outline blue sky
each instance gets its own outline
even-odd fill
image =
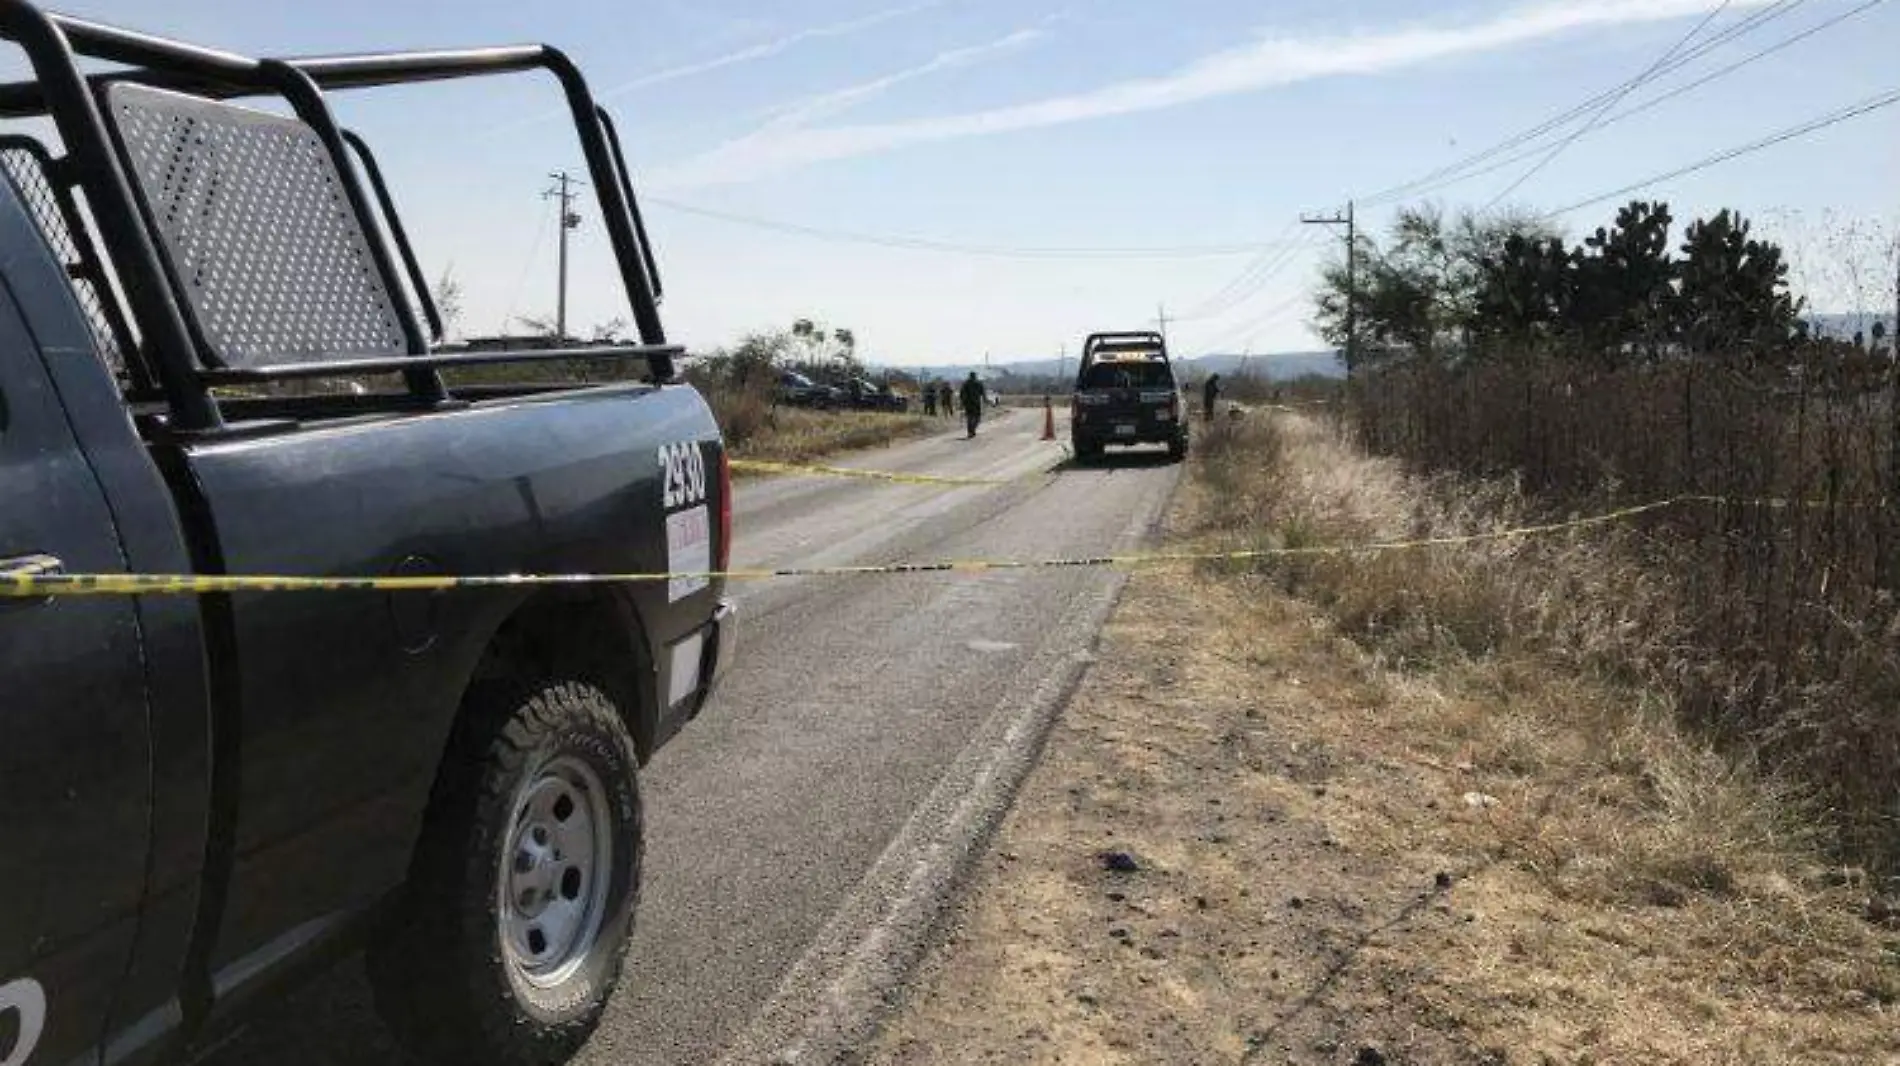
[[[322,6],[199,0],[74,0],[69,11],[261,55],[547,40],[571,53],[618,116],[642,192],[672,203],[835,231],[895,235],[1025,255],[979,255],[869,245],[767,230],[652,203],[647,210],[668,287],[664,313],[673,338],[702,349],[803,316],[854,329],[870,357],[897,364],[1050,355],[1092,329],[1139,327],[1166,304],[1177,349],[1257,352],[1314,348],[1306,300],[1328,233],[1294,220],[1429,174],[1644,71],[1699,25],[1692,47],[1753,18],[1760,24],[1622,99],[1623,110],[1858,7],[1864,0],[1733,0],[1704,24],[1718,0],[1454,0],[1432,4],[1394,0],[1172,0],[651,0],[638,4],[331,0]],[[467,290],[466,332],[492,332],[513,315],[547,313],[553,302],[554,247],[546,172],[582,166],[551,86],[524,78],[339,97],[339,111],[376,144],[431,273],[451,268]],[[1881,3],[1698,89],[1580,137],[1505,201],[1541,210],[1565,206],[1899,86],[1900,2]],[[1872,297],[1880,250],[1900,210],[1900,105],[1651,189],[1685,215],[1736,206],[1788,241],[1812,302],[1834,310]],[[617,282],[590,204],[574,245],[573,320],[583,326],[618,314]],[[1542,156],[1433,192],[1446,206],[1489,202]],[[1610,203],[1562,216],[1574,234],[1609,218]],[[1379,228],[1393,204],[1363,209],[1364,224]],[[1168,249],[1172,255],[1092,254],[1103,249]]]

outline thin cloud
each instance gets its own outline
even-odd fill
[[[715,57],[650,73],[599,91],[596,96],[603,99],[666,83],[776,56],[809,41],[855,35],[893,21],[944,6],[950,0],[921,0],[913,3],[876,12],[843,22],[800,30]]]
[[[1540,5],[1511,10],[1485,21],[1454,27],[1420,27],[1338,36],[1303,38],[1264,35],[1249,44],[1205,56],[1170,74],[1113,83],[1090,91],[966,113],[897,122],[788,129],[773,124],[655,173],[648,183],[655,188],[678,189],[748,181],[811,164],[881,153],[913,145],[1027,130],[1159,110],[1326,77],[1383,74],[1435,61],[1489,53],[1589,30],[1667,21],[1706,12],[1711,0],[1604,0],[1594,4]],[[1736,0],[1735,9],[1764,6],[1770,0]]]
[[[854,35],[903,18],[946,6],[953,0],[918,0],[912,3],[875,12],[847,21],[800,30],[712,58],[657,71],[595,91],[594,98],[598,102],[655,86],[777,56],[806,42]],[[476,131],[472,136],[491,138],[554,119],[567,118],[570,113],[564,106],[527,115]]]
[[[1034,44],[1046,36],[1046,31],[1040,27],[1030,27],[982,44],[944,51],[920,65],[843,88],[811,96],[775,109],[768,113],[765,129],[803,128],[814,121],[834,115],[881,95],[902,84],[946,71],[973,66]]]

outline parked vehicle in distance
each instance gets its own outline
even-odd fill
[[[1182,413],[1180,386],[1161,334],[1153,332],[1094,333],[1085,340],[1071,404],[1071,444],[1078,460],[1098,459],[1109,445],[1165,444],[1174,460],[1184,459],[1188,448],[1188,424]]]
[[[862,410],[884,411],[901,413],[908,409],[909,401],[907,397],[897,393],[888,386],[859,377],[849,379],[842,388],[847,406]]]
[[[841,390],[815,381],[801,373],[787,370],[780,373],[775,393],[775,401],[781,405],[824,410],[835,408],[846,402]]]
[[[191,595],[0,597],[0,1064],[184,1062],[345,948],[366,947],[375,1003],[398,1036],[430,1061],[457,1066],[553,1066],[586,1041],[620,977],[643,874],[642,765],[703,708],[734,655],[734,612],[723,596],[733,502],[725,444],[705,400],[678,380],[657,310],[660,282],[612,122],[568,58],[545,45],[263,61],[46,13],[13,0],[0,5],[0,35],[21,45],[40,81],[0,87],[0,117],[28,120],[0,146],[0,573],[19,583],[54,574],[405,576],[686,572],[672,581],[385,592],[368,587]],[[554,74],[565,92],[640,342],[474,351],[440,345],[441,320],[369,146],[334,123],[330,92],[534,70]],[[644,362],[646,378],[599,386],[454,384],[445,370],[554,367],[591,360]],[[62,156],[37,139],[58,124]],[[270,98],[274,111],[235,105],[245,97]]]

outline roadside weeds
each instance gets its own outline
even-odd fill
[[[948,424],[919,414],[870,411],[823,411],[775,405],[768,396],[708,386],[704,391],[734,458],[782,462],[808,462],[840,452],[883,446],[923,435]]]
[[[1105,633],[1101,652],[904,1003],[866,1057],[873,1062],[1719,1063],[1899,1061],[1900,942],[1888,906],[1860,872],[1833,866],[1801,798],[1757,767],[1718,755],[1671,725],[1670,709],[1625,668],[1631,642],[1669,639],[1668,583],[1625,563],[1613,533],[1359,559],[1308,559],[1137,575]],[[1320,423],[1293,415],[1213,429],[1173,515],[1173,539],[1197,547],[1323,543],[1471,531],[1509,524],[1523,507],[1507,487],[1421,483],[1346,447]]]

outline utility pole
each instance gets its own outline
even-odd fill
[[[1057,380],[1058,387],[1062,387],[1066,381],[1066,371],[1067,347],[1066,342],[1060,346]]]
[[[1320,216],[1302,216],[1301,222],[1309,224],[1345,227],[1347,284],[1345,319],[1345,336],[1344,355],[1348,376],[1352,376],[1357,364],[1356,321],[1356,236],[1355,204],[1350,199],[1344,215]]]
[[[1168,315],[1163,304],[1157,304],[1157,316],[1155,320],[1158,330],[1165,344],[1167,340],[1168,324],[1177,320]]]
[[[558,343],[565,344],[568,338],[567,317],[568,265],[569,259],[569,231],[579,227],[581,216],[572,210],[572,202],[576,194],[571,189],[585,185],[563,169],[549,175],[559,184],[543,193],[543,197],[559,199],[559,260],[556,322]]]

